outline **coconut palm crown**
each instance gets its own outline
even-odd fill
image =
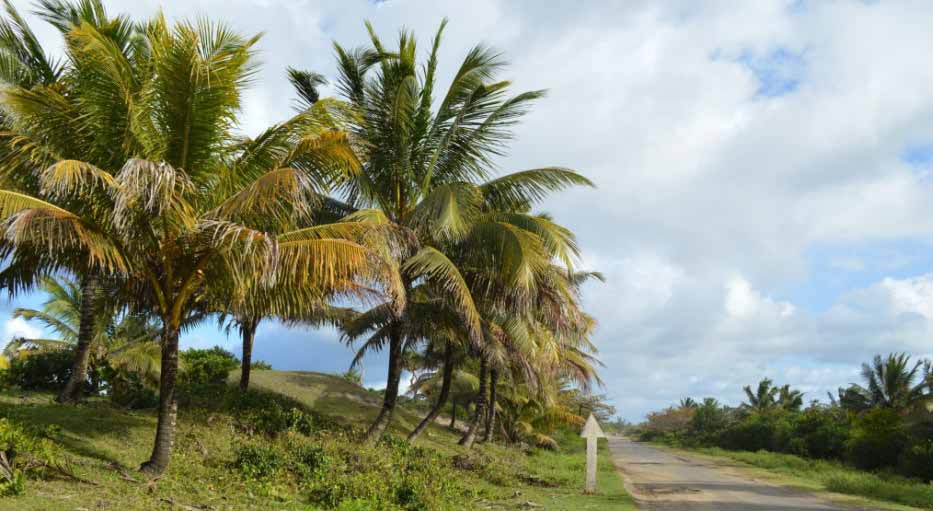
[[[151,312],[162,320],[161,371],[157,434],[152,455],[142,468],[159,473],[168,466],[173,443],[179,330],[198,310],[212,286],[232,287],[243,293],[252,288],[286,282],[296,288],[327,288],[355,279],[376,280],[382,268],[372,252],[352,240],[367,224],[359,222],[321,226],[308,217],[308,206],[328,185],[345,179],[359,170],[356,154],[340,126],[340,106],[327,101],[250,139],[235,134],[241,95],[256,69],[252,50],[259,37],[245,38],[223,26],[204,21],[169,25],[162,16],[136,26],[125,47],[87,22],[71,28],[66,39],[71,66],[65,72],[75,84],[66,98],[57,87],[10,88],[2,104],[12,135],[6,138],[0,206],[0,237],[17,253],[44,258],[54,264],[80,254],[89,270],[124,277],[134,308]],[[100,152],[92,161],[81,160],[89,151],[75,151],[84,143]],[[113,133],[119,133],[121,143],[113,147]]]
[[[370,46],[351,50],[335,44],[338,66],[337,92],[356,109],[352,132],[366,152],[360,172],[341,184],[339,198],[355,211],[352,218],[388,225],[400,240],[394,257],[408,294],[421,285],[435,288],[434,299],[446,302],[462,319],[469,339],[479,346],[484,342],[476,294],[485,289],[470,286],[458,262],[470,261],[500,275],[494,281],[504,281],[517,293],[533,294],[536,272],[544,268],[553,257],[570,266],[578,252],[572,234],[546,217],[528,214],[530,207],[551,192],[575,185],[592,185],[587,179],[571,170],[558,167],[539,168],[492,178],[497,159],[504,155],[515,124],[543,91],[510,94],[510,82],[495,79],[506,64],[499,53],[482,44],[470,48],[445,91],[436,91],[438,56],[445,20],[432,40],[427,60],[419,67],[416,40],[410,32],[401,31],[396,47],[387,48],[369,23]],[[393,316],[382,306],[363,315],[370,325],[356,324],[347,338],[353,340],[368,334],[367,347],[388,347],[389,365],[383,408],[367,434],[370,440],[379,439],[389,422],[396,402],[404,349],[420,340],[407,336],[405,324],[418,323],[409,316],[415,309]]]

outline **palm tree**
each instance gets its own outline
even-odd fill
[[[749,402],[742,405],[758,411],[765,411],[770,409],[775,406],[780,389],[774,386],[771,379],[765,378],[759,382],[757,388],[754,393],[749,385],[743,388]]]
[[[487,294],[481,302],[486,340],[480,356],[480,391],[477,395],[474,420],[459,443],[470,448],[481,426],[485,422],[483,441],[492,440],[495,430],[498,382],[500,371],[513,382],[523,382],[528,388],[537,390],[546,405],[554,401],[554,392],[562,386],[565,379],[572,381],[588,392],[593,380],[600,383],[593,367],[599,363],[593,356],[596,351],[589,339],[596,322],[579,308],[579,286],[589,278],[603,279],[600,274],[589,272],[568,273],[566,268],[551,264],[537,274],[536,296],[524,307],[517,307],[508,286],[499,286],[496,294],[507,299],[501,302],[494,299],[494,295]],[[483,384],[488,374],[488,397]],[[482,370],[488,365],[488,373]]]
[[[319,115],[308,113],[289,123],[274,126],[253,140],[233,136],[242,90],[255,70],[252,48],[258,38],[244,38],[225,27],[207,22],[169,26],[161,15],[140,26],[128,52],[115,51],[113,42],[87,23],[72,29],[66,42],[80,83],[75,92],[88,114],[76,116],[54,90],[15,90],[7,93],[3,104],[12,114],[12,127],[32,145],[12,144],[6,149],[19,155],[14,171],[31,173],[40,184],[38,195],[12,189],[0,190],[1,237],[18,251],[43,254],[51,260],[70,252],[83,252],[90,268],[98,272],[125,276],[136,309],[151,311],[161,319],[161,371],[157,431],[152,456],[141,468],[159,474],[169,465],[174,437],[179,333],[184,323],[197,314],[212,285],[237,288],[245,292],[258,286],[287,283],[296,288],[330,288],[357,277],[374,281],[385,268],[372,253],[350,239],[368,226],[359,222],[296,228],[296,220],[306,217],[307,196],[321,193],[321,183],[337,182],[358,169],[355,152],[335,122],[338,108],[318,107]],[[43,165],[53,155],[70,154],[56,150],[58,141],[80,134],[96,142],[99,130],[121,130],[123,150],[135,156],[108,172],[91,162],[60,159],[50,166]],[[87,203],[92,196],[93,215],[77,213],[67,206]],[[299,125],[302,135],[293,143]]]
[[[693,399],[689,397],[686,397],[681,399],[677,407],[677,408],[682,409],[694,409],[699,407],[698,403]]]
[[[352,217],[386,225],[399,238],[392,255],[401,273],[406,297],[411,297],[421,285],[439,290],[434,295],[462,317],[469,340],[482,344],[480,314],[460,267],[454,262],[456,253],[482,254],[515,289],[532,287],[534,271],[548,262],[542,244],[566,245],[565,232],[544,219],[521,213],[512,213],[519,202],[527,207],[549,192],[573,185],[590,185],[589,181],[570,170],[552,167],[521,172],[487,181],[494,158],[501,155],[510,136],[510,129],[542,91],[532,91],[508,97],[508,82],[495,82],[492,77],[505,65],[498,54],[480,44],[469,51],[438,104],[434,100],[438,50],[446,20],[435,35],[426,65],[418,68],[415,38],[403,30],[396,50],[388,51],[368,23],[371,47],[350,51],[335,43],[339,76],[336,88],[358,113],[352,132],[366,149],[362,172],[345,182],[339,195],[350,208],[358,210]],[[370,442],[381,437],[390,422],[396,403],[405,349],[425,340],[408,337],[405,325],[416,323],[414,310],[392,312],[400,307],[385,303],[367,311],[345,335],[349,342],[366,336],[365,350],[387,348],[389,361],[382,410],[365,435]]]
[[[101,368],[106,365],[113,369],[124,378],[132,374],[137,375],[141,381],[150,384],[158,382],[158,332],[147,318],[131,314],[120,314],[115,305],[100,301],[93,318],[95,335],[90,344],[89,372],[80,383],[80,388],[84,387],[90,375],[91,388],[97,390]],[[11,341],[4,350],[6,357],[13,358],[20,356],[22,351],[69,349],[74,347],[78,342],[83,311],[81,287],[76,281],[63,277],[57,280],[49,277],[43,277],[39,288],[49,296],[39,309],[17,308],[13,313],[14,317],[37,321],[57,335],[59,339],[39,339],[21,338]]]
[[[925,367],[924,361],[920,360],[913,364],[910,363],[910,356],[905,353],[898,354],[892,353],[883,359],[881,355],[876,355],[870,363],[863,363],[861,373],[865,386],[854,384],[850,388],[861,397],[859,401],[870,408],[887,408],[904,413],[925,397],[926,390],[929,385],[929,381],[921,369]]]
[[[50,96],[41,91],[56,91],[55,98],[76,112],[76,104],[71,101],[75,96],[68,90],[79,85],[79,80],[62,80],[66,76],[73,78],[88,75],[75,69],[75,63],[68,58],[63,62],[50,59],[25,21],[8,1],[3,1],[7,16],[0,23],[0,79],[6,84],[23,90],[40,91],[35,99]],[[79,254],[72,254],[67,263],[61,255],[53,261],[39,255],[19,252],[0,276],[0,281],[12,293],[32,287],[39,276],[50,273],[60,266],[66,266],[81,277],[82,316],[84,328],[78,334],[73,367],[70,378],[57,397],[58,402],[72,402],[79,399],[86,379],[91,341],[99,333],[94,330],[93,318],[101,281]],[[124,51],[128,46],[131,25],[126,17],[110,18],[99,0],[83,0],[76,5],[58,0],[42,0],[37,14],[67,35],[73,28],[83,23],[99,33],[110,43]],[[120,147],[119,131],[110,131],[115,138],[106,141],[101,137],[94,141],[77,136],[70,136],[59,141],[55,149],[61,154],[70,154],[86,161],[96,161],[102,154],[101,147],[113,154],[113,147]],[[14,181],[19,189],[35,194],[38,183],[30,173],[6,174],[5,179]],[[18,166],[19,153],[14,151],[3,156],[11,165]],[[30,144],[30,140],[17,138],[19,134],[8,130],[7,135],[12,134],[16,143]],[[47,153],[44,159],[44,165],[52,162]],[[80,210],[92,209],[86,204]],[[4,247],[7,255],[11,247]]]
[[[775,404],[781,408],[788,411],[799,411],[803,405],[803,393],[797,390],[792,390],[787,383],[779,388],[777,399]]]
[[[835,396],[830,392],[826,392],[832,406],[837,406],[847,411],[860,412],[870,409],[871,405],[865,395],[859,389],[857,385],[853,384],[846,388],[839,387]]]

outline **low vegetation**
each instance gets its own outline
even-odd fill
[[[152,410],[125,410],[97,397],[77,407],[55,404],[51,393],[21,392],[0,395],[0,434],[8,424],[16,433],[10,440],[20,454],[16,464],[28,459],[43,459],[19,480],[19,490],[8,492],[17,509],[70,510],[80,507],[99,509],[151,509],[168,504],[203,509],[401,510],[522,509],[545,504],[547,509],[625,509],[632,504],[605,451],[600,468],[600,494],[591,496],[582,495],[583,443],[573,432],[552,432],[561,447],[559,451],[485,444],[469,450],[456,445],[457,434],[438,424],[429,427],[419,445],[411,445],[398,436],[418,415],[402,409],[402,421],[380,442],[369,447],[361,443],[367,422],[378,413],[378,398],[337,376],[257,370],[254,376],[257,389],[242,392],[234,385],[239,375],[231,374],[231,384],[185,384],[180,399],[178,447],[174,468],[160,478],[149,479],[133,471],[137,456],[146,451],[155,417]],[[263,384],[287,389],[283,395],[264,390]],[[27,437],[24,424],[32,425]]]
[[[929,361],[910,362],[908,355],[892,354],[864,364],[862,373],[864,384],[840,389],[825,405],[815,401],[803,407],[803,394],[787,386],[777,387],[767,378],[755,388],[745,387],[746,402],[736,408],[724,406],[710,397],[699,403],[687,397],[677,405],[649,415],[647,422],[633,429],[640,439],[696,449],[812,481],[821,489],[925,508],[933,508],[933,417],[929,407],[933,401],[933,374]]]

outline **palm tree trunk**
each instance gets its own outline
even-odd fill
[[[428,414],[408,436],[408,442],[414,442],[423,431],[427,428],[429,424],[433,423],[448,399],[451,386],[453,370],[453,348],[452,343],[448,342],[445,348],[444,361],[441,390],[434,405]]]
[[[486,442],[493,441],[496,415],[497,390],[498,374],[497,370],[494,369],[490,371],[490,393],[489,406],[487,412],[484,436],[482,441]]]
[[[364,438],[367,443],[375,443],[381,439],[391,420],[397,401],[398,392],[402,369],[402,337],[397,323],[390,334],[388,372],[383,404],[379,414],[367,432]]]
[[[478,431],[486,416],[487,392],[487,366],[485,356],[481,360],[479,386],[478,393],[476,399],[476,407],[474,416],[466,432],[459,442],[460,445],[471,448],[476,439]]]
[[[92,274],[85,277],[82,283],[81,293],[82,294],[77,347],[75,349],[75,357],[70,377],[65,386],[57,397],[58,403],[77,402],[80,398],[87,379],[87,372],[90,355],[91,343],[95,334],[94,330],[97,299],[99,291],[99,280]]]
[[[452,412],[451,419],[449,427],[449,429],[453,430],[456,429],[457,402],[455,398],[453,401],[452,399]]]
[[[252,353],[255,334],[259,321],[249,318],[240,323],[240,328],[242,340],[241,374],[239,386],[242,391],[246,391],[249,385],[250,377]]]
[[[178,368],[178,352],[179,330],[178,326],[170,325],[163,329],[161,368],[157,431],[153,450],[150,459],[141,466],[141,470],[155,474],[161,474],[168,467],[172,453],[177,414],[177,405],[175,393]]]

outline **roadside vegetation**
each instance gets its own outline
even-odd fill
[[[573,431],[552,430],[560,451],[487,442],[469,450],[456,444],[460,432],[439,424],[429,426],[416,446],[404,441],[404,434],[419,421],[419,413],[404,406],[384,439],[372,446],[362,446],[365,430],[380,410],[380,397],[336,375],[258,370],[254,373],[256,388],[242,393],[236,385],[240,375],[233,371],[226,383],[203,383],[186,376],[181,386],[177,449],[172,469],[156,479],[134,471],[135,458],[147,451],[156,417],[152,409],[128,410],[97,396],[75,407],[55,404],[52,392],[22,391],[0,394],[0,439],[16,441],[18,449],[10,459],[15,468],[29,467],[22,477],[23,492],[11,487],[3,500],[19,509],[70,510],[80,507],[103,509],[228,509],[387,510],[529,509],[538,506],[553,510],[634,508],[602,444],[598,495],[582,495],[584,444]],[[269,392],[266,387],[285,389],[283,393]]]
[[[462,509],[480,501],[536,495],[579,508],[579,440],[569,435],[591,412],[606,419],[614,412],[593,389],[601,385],[594,343],[595,320],[581,308],[581,288],[603,276],[582,270],[575,234],[540,209],[552,193],[594,184],[572,169],[549,165],[507,173],[497,169],[520,120],[544,92],[512,90],[502,54],[480,43],[468,50],[451,77],[436,76],[446,19],[424,48],[404,29],[394,42],[383,41],[368,23],[365,46],[334,45],[337,70],[331,99],[318,93],[327,78],[299,67],[282,70],[294,87],[293,116],[247,137],[240,131],[242,95],[256,74],[259,36],[240,34],[211,19],[172,22],[159,13],[146,20],[108,12],[100,0],[42,0],[33,12],[61,36],[62,56],[46,52],[20,13],[6,0],[0,30],[0,289],[13,296],[42,290],[48,298],[38,309],[18,309],[14,315],[43,325],[51,338],[13,340],[0,363],[4,392],[0,427],[0,493],[34,508],[95,506],[109,501],[123,509],[159,506],[237,509],[250,506],[348,510]],[[357,355],[343,378],[275,372],[252,356],[260,323],[271,320],[305,328],[336,327]],[[221,349],[181,350],[183,332],[206,321],[242,339],[238,358]],[[386,389],[362,391],[356,366],[368,352],[387,352]],[[584,505],[625,502],[621,486],[602,466],[608,492]],[[404,372],[414,375],[411,396],[399,395]],[[321,388],[340,384],[345,389],[319,401]]]
[[[722,456],[808,481],[821,489],[923,508],[933,508],[933,380],[930,362],[923,360],[912,362],[907,354],[891,354],[885,357],[877,356],[862,368],[862,383],[841,388],[824,403],[814,400],[804,408],[804,394],[787,385],[776,386],[767,378],[755,386],[745,386],[746,400],[740,407],[725,407],[711,397],[696,401],[687,397],[676,405],[649,415],[647,422],[629,430],[643,440],[696,449],[712,455]]]

